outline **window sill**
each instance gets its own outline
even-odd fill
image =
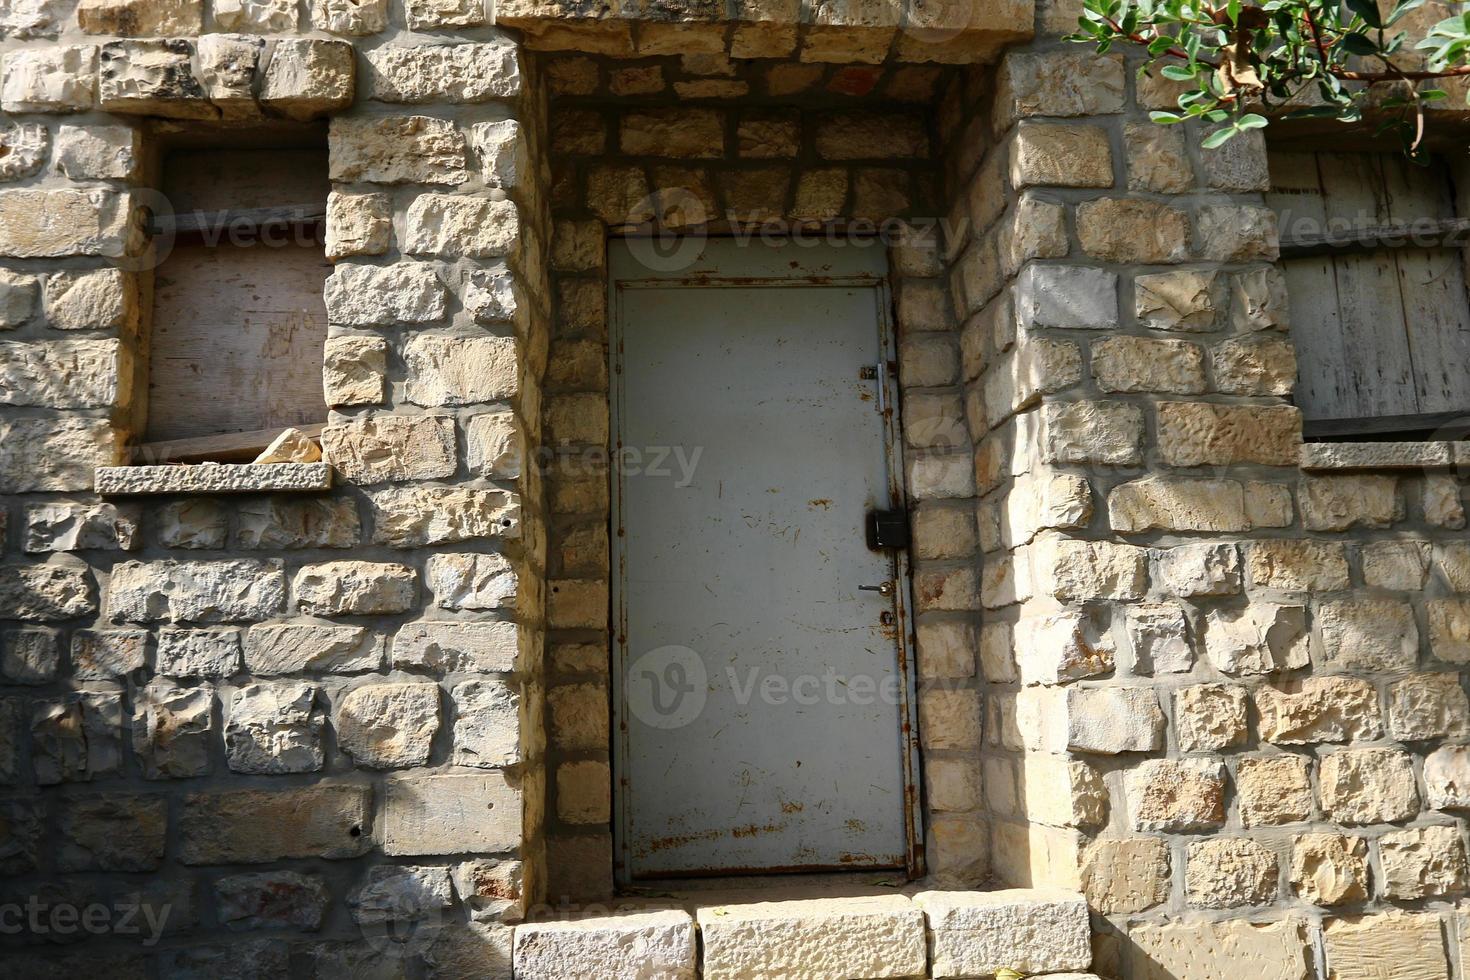
[[[1429,441],[1425,442],[1329,442],[1305,443],[1300,448],[1300,468],[1307,471],[1409,469],[1443,469],[1470,462],[1470,442]]]
[[[323,491],[332,486],[332,472],[329,463],[311,463],[158,465],[99,467],[96,472],[95,489],[101,495],[212,494]]]

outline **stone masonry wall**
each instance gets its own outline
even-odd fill
[[[326,0],[12,0],[0,4],[0,530],[0,858],[4,972],[11,976],[363,976],[509,976],[510,926],[542,892],[542,681],[545,532],[540,474],[526,463],[540,438],[540,387],[549,339],[544,94],[512,37],[487,25],[481,4]],[[327,252],[338,265],[324,285],[330,330],[323,373],[322,442],[339,484],[329,493],[101,499],[92,492],[94,466],[115,462],[145,416],[151,255],[139,229],[161,137],[188,128],[197,141],[236,126],[330,119]],[[36,917],[16,933],[11,908]],[[103,928],[78,928],[83,911]]]
[[[974,687],[973,670],[956,672],[950,665],[972,659],[977,602],[970,438],[962,420],[957,341],[942,279],[934,201],[937,178],[930,107],[948,73],[935,66],[832,66],[774,59],[734,62],[717,53],[623,61],[575,55],[550,58],[553,244],[552,260],[556,323],[546,384],[545,442],[550,510],[549,583],[549,900],[556,902],[604,898],[612,888],[611,779],[609,751],[608,386],[606,240],[609,234],[655,227],[679,234],[750,232],[759,226],[852,247],[889,247],[900,343],[898,375],[903,395],[907,487],[914,512],[915,605],[920,679]],[[920,696],[921,729],[936,736],[922,744],[929,784],[926,835],[930,870],[947,880],[975,884],[986,877],[987,841],[971,816],[978,807],[978,765],[959,758],[978,720],[953,715],[950,702]]]
[[[941,115],[953,212],[948,227],[973,230],[948,242],[972,429],[986,432],[975,458],[983,568],[980,661],[985,683],[983,779],[997,880],[1081,889],[1095,913],[1098,973],[1132,977],[1448,976],[1456,945],[1469,939],[1463,790],[1469,715],[1464,683],[1467,565],[1463,478],[1449,465],[1367,472],[1305,472],[1299,467],[1300,415],[1288,400],[1296,373],[1273,216],[1262,203],[1269,176],[1260,139],[1201,152],[1198,131],[1153,126],[1146,112],[1173,102],[1169,83],[1138,74],[1125,58],[1043,40],[1005,55],[993,80]]]

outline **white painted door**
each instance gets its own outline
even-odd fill
[[[871,510],[901,509],[889,373],[891,339],[882,247],[817,248],[712,239],[690,268],[655,272],[640,256],[647,242],[618,243],[612,253],[614,421],[614,600],[620,747],[617,757],[621,875],[625,878],[828,869],[900,868],[910,864],[914,804],[905,602],[907,575],[902,554],[868,549],[864,521]]]

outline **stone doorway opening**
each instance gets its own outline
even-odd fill
[[[906,423],[898,468],[911,509],[913,571],[898,585],[909,595],[918,647],[919,709],[955,715],[933,720],[937,739],[920,743],[930,777],[945,784],[926,795],[913,766],[910,796],[935,796],[940,809],[915,800],[909,872],[927,871],[967,885],[983,880],[985,842],[978,801],[946,786],[978,783],[977,745],[961,733],[980,730],[974,673],[943,666],[978,634],[972,452],[959,376],[959,341],[945,279],[943,190],[951,149],[964,117],[959,108],[988,69],[935,64],[862,64],[780,58],[733,58],[724,50],[634,58],[597,57],[584,53],[542,54],[536,61],[547,83],[554,326],[545,378],[542,455],[548,460],[548,900],[572,902],[606,899],[619,876],[613,824],[619,801],[614,656],[619,630],[610,593],[617,542],[611,519],[610,460],[618,447],[609,423],[609,241],[650,236],[667,254],[716,234],[762,248],[779,241],[827,247],[863,239],[885,248],[897,341],[894,368]],[[925,708],[924,685],[944,688]]]

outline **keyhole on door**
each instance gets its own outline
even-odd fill
[[[894,621],[893,612],[885,611],[880,614],[880,624],[884,626],[891,626]]]

